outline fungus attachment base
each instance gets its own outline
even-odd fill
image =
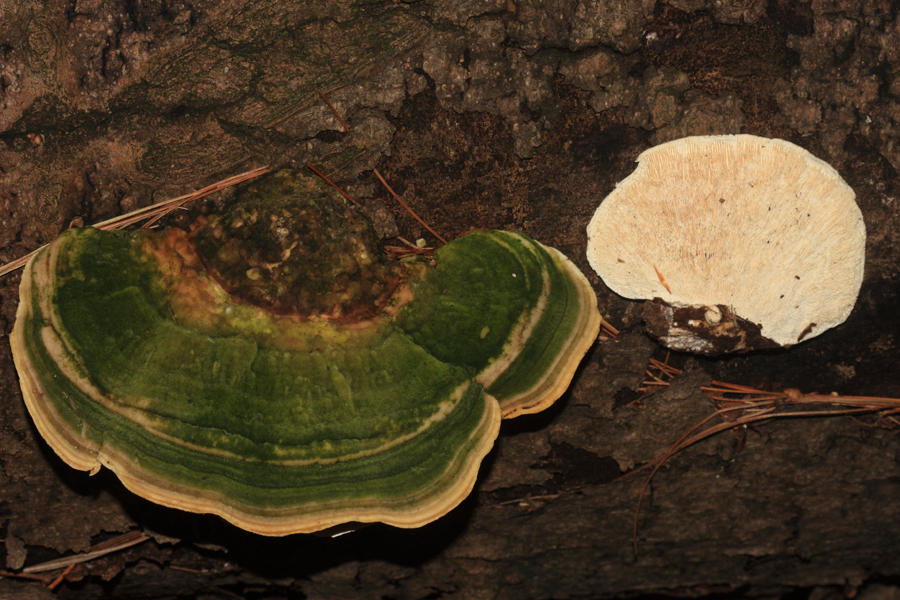
[[[700,305],[684,305],[670,304],[659,298],[655,298],[644,303],[642,310],[646,331],[663,345],[674,350],[706,355],[716,355],[779,347],[776,343],[761,335],[761,326],[737,315],[730,308],[723,305],[706,306]]]

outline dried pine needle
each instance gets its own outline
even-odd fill
[[[143,227],[150,227],[160,219],[188,202],[204,197],[257,177],[270,171],[269,167],[263,166],[223,179],[193,192],[159,202],[101,222],[95,223],[93,227],[103,230],[110,230],[123,229],[134,224],[144,222]],[[34,254],[40,250],[43,246],[31,252],[0,267],[0,277],[23,267]]]
[[[900,426],[900,421],[894,415],[900,415],[900,398],[873,396],[847,396],[834,394],[804,393],[792,388],[777,392],[721,381],[712,381],[709,386],[701,386],[701,390],[715,402],[715,410],[693,426],[664,451],[658,458],[629,472],[627,476],[646,469],[651,469],[639,493],[633,521],[633,549],[636,555],[638,546],[638,520],[642,502],[657,471],[677,453],[699,442],[722,432],[754,423],[779,418],[799,418],[874,414],[886,420],[894,427]],[[677,369],[651,359],[651,368],[655,368],[660,373],[674,373]],[[656,375],[648,368],[648,374],[658,384],[669,385],[662,377]],[[706,426],[717,418],[721,422]],[[645,386],[654,382],[644,381]]]

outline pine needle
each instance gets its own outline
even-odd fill
[[[713,412],[690,428],[656,459],[629,472],[625,476],[647,469],[651,470],[639,493],[633,521],[633,550],[637,555],[638,543],[638,521],[642,502],[648,491],[652,478],[664,464],[680,451],[722,432],[753,423],[780,418],[797,418],[843,416],[863,414],[876,414],[894,426],[900,426],[900,421],[894,415],[900,414],[900,398],[873,396],[846,396],[834,394],[804,393],[792,388],[777,392],[721,381],[712,381],[710,385],[699,388],[715,402],[716,407]],[[650,360],[657,372],[675,375],[678,370],[664,363]],[[667,381],[648,370],[648,374],[662,385],[668,385]],[[718,418],[720,422],[706,426]],[[645,387],[652,382],[644,381]]]
[[[269,167],[265,166],[252,169],[234,176],[229,177],[187,194],[159,202],[101,222],[95,223],[93,227],[103,230],[114,230],[123,229],[137,223],[144,222],[142,227],[149,227],[153,225],[160,219],[189,202],[215,193],[257,177],[270,171]],[[31,252],[0,267],[0,277],[5,275],[22,267],[29,261],[31,257],[45,247],[46,245]]]
[[[22,574],[33,574],[65,568],[86,562],[130,547],[145,542],[151,538],[144,531],[136,530],[95,545],[88,551],[74,555],[44,562],[26,567],[22,570]]]
[[[373,169],[373,172],[382,184],[393,197],[404,209],[428,231],[444,245],[448,241],[434,230],[399,196],[387,182],[377,169]]]

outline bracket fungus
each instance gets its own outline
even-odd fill
[[[865,253],[865,226],[853,191],[833,168],[805,150],[787,141],[746,135],[684,137],[649,149],[638,156],[636,169],[603,200],[588,225],[587,259],[609,288],[628,299],[645,299],[644,318],[649,333],[669,348],[703,354],[715,354],[794,345],[845,321],[853,308],[862,281]]]
[[[519,233],[481,230],[442,246],[432,259],[386,260],[363,216],[343,208],[302,174],[279,172],[246,189],[231,212],[199,224],[192,230],[105,232],[90,228],[69,231],[34,256],[23,273],[18,312],[11,343],[26,405],[42,437],[70,467],[95,472],[105,465],[133,492],[157,503],[188,511],[214,513],[249,531],[271,536],[316,531],[347,522],[379,522],[415,528],[443,515],[467,496],[498,433],[500,418],[542,410],[563,392],[601,324],[594,294],[585,277],[562,254]]]

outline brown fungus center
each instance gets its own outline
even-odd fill
[[[382,312],[392,303],[406,271],[402,264],[388,260],[380,249],[377,237],[368,219],[335,195],[329,194],[320,180],[296,172],[280,171],[246,189],[225,213],[198,220],[191,231],[199,253],[210,272],[231,295],[275,313],[349,321],[368,319]]]

